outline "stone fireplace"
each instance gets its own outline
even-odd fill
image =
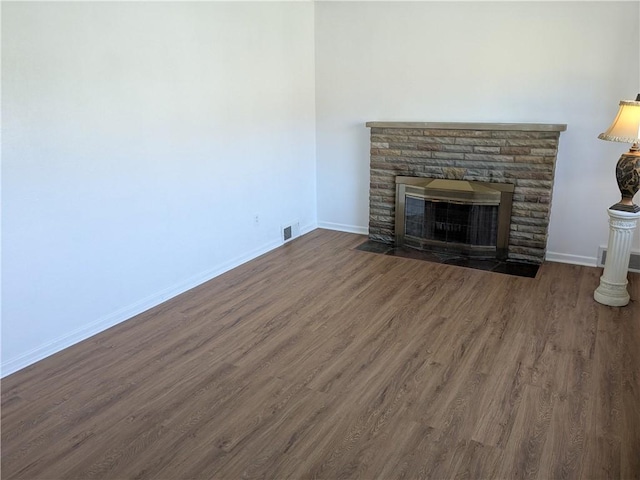
[[[367,122],[371,130],[369,240],[390,244],[398,242],[395,219],[399,212],[396,208],[396,182],[412,185],[437,180],[458,180],[475,183],[484,188],[493,184],[498,191],[512,190],[507,234],[502,245],[493,246],[499,256],[511,261],[541,264],[545,256],[556,158],[560,133],[566,129],[566,125],[544,124],[440,123],[405,122]],[[439,219],[436,224],[420,224],[421,231],[440,228],[433,239],[426,238],[428,243],[440,242],[446,236],[455,236],[461,227],[455,222],[446,225]],[[481,223],[486,224],[494,214],[486,209],[469,215],[483,215]],[[423,204],[411,208],[436,212],[435,207]],[[464,208],[456,207],[452,214],[459,216]],[[471,248],[470,251],[484,251]]]

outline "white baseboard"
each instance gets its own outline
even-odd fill
[[[350,233],[360,234],[364,235],[368,235],[368,227],[355,226],[335,223],[329,222],[318,222],[318,228],[340,231]]]
[[[102,317],[91,323],[64,335],[54,340],[7,361],[0,366],[0,379],[75,344],[133,317],[199,285],[274,249],[282,246],[282,240],[269,243],[246,254],[238,257],[215,268],[201,273],[125,307]],[[316,228],[310,225],[300,230],[306,233]]]
[[[574,255],[547,251],[546,253],[545,260],[553,262],[572,264],[585,266],[596,267],[597,265],[597,257],[591,257]]]
[[[606,250],[606,246],[601,246],[598,253],[598,257],[591,257],[557,253],[555,252],[547,252],[545,259],[549,261],[563,263],[593,267],[604,267],[603,263],[599,260],[602,258],[602,251]],[[640,273],[640,269],[634,269],[630,265],[629,272]],[[631,251],[632,256],[639,256],[640,252],[636,251]],[[636,258],[635,264],[637,264],[637,260]]]

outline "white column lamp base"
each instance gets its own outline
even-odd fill
[[[603,274],[600,279],[600,284],[594,293],[594,299],[601,304],[618,307],[628,305],[630,298],[627,289],[627,282],[628,269],[634,232],[640,217],[640,212],[630,212],[612,209],[608,209],[610,230],[607,253]]]

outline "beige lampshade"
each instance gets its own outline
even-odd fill
[[[620,107],[617,116],[613,122],[605,132],[601,134],[597,137],[604,140],[628,143],[632,143],[640,141],[640,94],[635,101],[620,101]]]

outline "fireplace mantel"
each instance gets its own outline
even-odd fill
[[[441,129],[464,130],[477,130],[482,131],[487,130],[510,131],[528,131],[551,132],[561,132],[566,130],[567,124],[550,124],[528,123],[479,123],[457,122],[395,122],[373,121],[365,123],[367,127],[374,128],[414,129]]]
[[[513,184],[514,190],[507,259],[540,264],[545,258],[556,159],[560,133],[568,127],[563,124],[505,123],[433,122],[395,122],[373,121],[365,123],[371,130],[370,160],[369,235],[370,240],[393,243],[395,238],[395,177],[405,176]]]

